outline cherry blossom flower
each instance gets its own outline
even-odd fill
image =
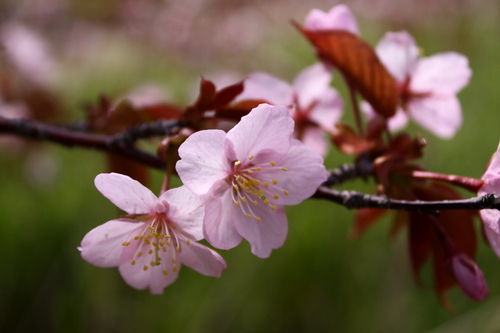
[[[295,128],[294,137],[300,140],[306,145],[318,151],[321,155],[326,156],[328,149],[328,141],[325,137],[325,131],[331,133],[335,132],[335,124],[343,114],[343,102],[337,91],[329,86],[332,79],[331,70],[321,62],[308,67],[298,74],[292,85],[278,78],[263,72],[257,72],[250,75],[244,82],[244,91],[237,97],[237,101],[254,99],[255,100],[262,100],[275,105],[279,104],[289,106],[290,113],[295,122]]]
[[[312,9],[305,18],[305,28],[310,31],[333,30],[346,30],[356,35],[360,34],[356,20],[354,16],[347,5],[340,4],[331,8],[328,12],[324,12],[318,9]]]
[[[131,216],[110,221],[90,231],[82,240],[80,250],[83,259],[98,267],[117,267],[126,283],[137,289],[149,288],[152,294],[159,294],[177,278],[181,263],[205,275],[219,277],[226,264],[222,257],[212,250],[195,242],[202,239],[202,229],[203,207],[201,198],[194,195],[185,187],[176,188],[165,192],[158,198],[148,189],[128,176],[112,173],[98,175],[95,180],[95,184],[99,191],[118,207]]]
[[[397,81],[400,92],[401,104],[398,108],[396,115],[389,120],[388,125],[391,132],[405,127],[409,117],[437,136],[443,138],[449,138],[453,137],[462,124],[461,106],[456,94],[468,84],[471,74],[471,70],[468,65],[468,59],[464,56],[455,52],[440,53],[430,57],[419,58],[419,49],[413,37],[406,31],[399,32],[388,32],[377,45],[376,51],[382,62]],[[364,103],[362,107],[369,117],[373,117],[374,113],[368,104]]]
[[[182,159],[177,162],[176,169],[185,186],[196,194],[206,198],[203,230],[205,238],[215,247],[225,249],[235,247],[244,238],[249,241],[252,253],[263,258],[269,256],[272,250],[281,247],[286,237],[288,226],[284,206],[297,204],[312,195],[321,183],[327,179],[327,172],[324,166],[322,157],[315,151],[292,138],[294,123],[286,107],[261,104],[247,115],[232,129],[227,133],[220,130],[205,130],[193,134],[179,147],[179,155]]]
[[[500,211],[493,209],[484,209],[480,211],[480,215],[483,222],[485,233],[489,242],[496,254],[500,257]],[[478,190],[478,195],[493,194],[496,196],[500,196],[500,144],[487,169],[482,178],[485,182],[483,186]]]

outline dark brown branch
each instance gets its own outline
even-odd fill
[[[500,199],[491,194],[468,199],[456,200],[432,201],[410,201],[390,199],[384,196],[379,196],[369,195],[353,191],[338,191],[321,186],[311,198],[316,198],[325,199],[342,205],[349,209],[373,208],[398,210],[417,211],[434,215],[439,214],[438,210],[458,210],[463,209],[470,210],[493,209],[500,209]]]
[[[92,134],[81,132],[76,132],[66,128],[25,119],[8,119],[0,116],[0,133],[7,133],[22,137],[39,141],[47,141],[54,142],[69,147],[82,147],[94,149],[117,155],[143,164],[158,169],[165,169],[165,165],[164,161],[154,155],[131,146],[132,142],[141,137],[144,137],[143,132],[135,128],[132,129],[133,134],[123,133],[112,136],[97,134]],[[151,131],[149,136],[160,135],[156,129]],[[170,124],[164,127],[165,131],[170,131],[174,126]]]
[[[327,180],[321,186],[329,187],[333,186],[338,185],[346,181],[351,180],[358,178],[367,179],[367,177],[373,174],[373,164],[366,156],[362,155],[360,157],[355,165],[347,164],[342,165],[335,169],[329,171],[329,176]]]

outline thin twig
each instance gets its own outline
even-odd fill
[[[409,201],[392,199],[382,196],[369,195],[353,191],[339,191],[320,186],[312,198],[317,198],[324,199],[341,204],[349,209],[371,208],[399,210],[415,211],[437,215],[439,210],[459,210],[463,209],[470,210],[493,209],[500,209],[500,197],[496,197],[492,194],[465,199],[457,200],[431,201]]]

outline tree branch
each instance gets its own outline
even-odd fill
[[[157,169],[165,169],[165,162],[153,154],[140,150],[132,146],[135,141],[141,138],[166,135],[170,134],[174,128],[178,127],[179,123],[175,121],[160,121],[144,124],[128,129],[124,132],[112,136],[99,134],[91,134],[83,132],[77,132],[67,128],[62,127],[25,119],[8,119],[0,116],[0,133],[5,133],[39,141],[47,141],[54,142],[69,147],[81,147],[94,149],[117,155]]]
[[[500,197],[496,197],[492,194],[459,200],[429,201],[410,201],[390,199],[384,196],[369,195],[353,191],[339,191],[320,186],[312,198],[324,199],[341,204],[349,209],[371,208],[399,210],[414,211],[435,215],[439,215],[439,210],[459,210],[463,209],[470,210],[493,209],[500,209]]]
[[[366,180],[368,176],[373,175],[373,163],[369,160],[367,156],[361,155],[357,162],[353,165],[349,164],[345,164],[335,169],[329,171],[329,178],[321,185],[327,187],[331,187],[342,183],[348,180],[352,180],[358,178],[362,178]]]

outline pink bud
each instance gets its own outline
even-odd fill
[[[448,263],[448,267],[449,271],[455,279],[457,283],[465,294],[472,299],[476,301],[481,301],[486,298],[489,292],[484,276],[482,272],[474,261],[470,259],[467,255],[460,253],[452,257]]]

